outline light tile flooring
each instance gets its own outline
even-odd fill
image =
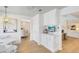
[[[34,41],[30,41],[28,37],[27,39],[22,39],[22,41],[18,48],[18,52],[21,53],[50,53],[50,51],[41,45],[39,45],[35,42]]]
[[[22,39],[22,41],[18,48],[18,52],[21,53],[50,53],[50,51],[41,45],[39,45],[33,41],[30,41],[28,37],[27,39]],[[79,39],[75,38],[67,37],[67,40],[63,40],[63,50],[62,50],[57,53],[78,53],[79,51]]]

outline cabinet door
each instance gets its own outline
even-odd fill
[[[53,36],[49,35],[48,36],[47,47],[48,49],[52,51],[53,49]]]
[[[53,35],[55,36],[49,35],[48,38],[48,42],[47,40],[48,44],[47,42],[47,47],[50,51],[55,52],[58,50],[59,42],[58,38],[60,37]]]
[[[58,51],[59,47],[59,36],[57,34],[54,38],[54,43],[53,41],[54,45],[54,51]]]
[[[44,47],[46,43],[46,41],[45,43],[46,39],[46,37],[43,33],[42,36],[41,43]]]
[[[48,42],[47,34],[42,34],[41,44],[45,47],[47,48]]]
[[[55,36],[51,35],[44,34],[43,36],[42,34],[42,40],[41,41],[43,46],[44,46],[50,50],[50,51],[54,52],[58,51],[59,47],[59,35],[53,35]]]
[[[42,33],[41,35],[41,44],[44,45],[44,41],[43,38],[44,40],[44,35]]]
[[[47,49],[48,45],[48,35],[46,33],[45,38],[46,36],[45,41],[45,46]]]

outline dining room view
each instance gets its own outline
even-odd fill
[[[79,50],[79,6],[0,6],[0,53],[70,53],[77,52],[78,54]]]

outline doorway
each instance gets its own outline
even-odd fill
[[[21,22],[21,38],[24,39],[29,38],[30,40],[30,22],[22,21]]]
[[[62,51],[60,52],[69,53],[74,53],[72,52],[76,53],[77,52],[78,54],[79,50],[79,15],[75,15],[78,13],[79,13],[79,12],[74,12],[76,13],[72,13],[68,15],[62,16],[64,20],[62,24],[62,29],[63,27],[64,31],[62,31]],[[66,33],[65,35],[63,34]]]

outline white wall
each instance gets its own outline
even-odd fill
[[[8,13],[8,15],[6,16],[11,17],[18,19],[22,21],[30,22],[30,17],[17,14]],[[4,13],[2,12],[0,12],[0,17],[4,17]]]
[[[18,23],[17,28],[17,32],[13,33],[3,33],[3,25],[2,21],[3,21],[4,14],[0,13],[0,37],[2,35],[3,36],[7,35],[16,36],[17,39],[16,39],[20,44],[21,40],[21,32],[20,21],[30,22],[30,18],[26,16],[19,15],[13,14],[8,14],[8,17],[10,17],[14,18],[18,20],[17,25]],[[2,30],[2,31],[1,32],[1,30]]]
[[[63,28],[66,34],[68,30],[67,28],[69,24],[69,22],[73,21],[71,22],[73,22],[77,19],[79,19],[77,17],[70,15],[65,15],[67,16],[61,15],[61,18],[60,23],[62,27],[62,30]]]
[[[43,30],[44,18],[44,14],[39,14],[39,29],[40,37],[39,44],[42,44],[41,40],[42,42],[42,36]]]
[[[64,29],[68,36],[79,38],[78,35],[79,37],[79,32],[77,31],[70,30],[68,27],[71,25],[69,24],[73,24],[73,23],[78,21],[79,23],[79,18],[76,17],[69,14],[71,14],[77,12],[79,12],[79,7],[73,6],[75,7],[67,7],[61,10],[61,21],[62,29]]]
[[[17,20],[17,32],[11,33],[4,33],[3,30],[3,20],[1,16],[0,21],[0,36],[5,36],[3,37],[8,36],[12,36],[16,38],[14,39],[12,37],[12,41],[13,40],[19,41],[17,42],[20,43],[21,42],[21,38],[20,33],[21,35],[20,30],[20,21]]]
[[[67,32],[67,35],[71,37],[79,38],[79,20],[77,19],[76,21],[76,19],[72,21],[70,20],[68,25],[69,27]],[[76,25],[76,30],[71,30],[71,29],[70,25],[71,27],[72,25]],[[78,28],[78,29],[77,30],[77,28]]]
[[[39,26],[39,22],[40,18],[39,20],[39,14],[35,15],[35,16],[31,18],[31,27],[30,25],[31,29],[30,32],[31,30],[30,39],[36,41],[39,45],[40,37]]]
[[[57,24],[56,15],[56,9],[53,10],[48,12],[44,14],[44,25],[52,24],[56,25]]]

